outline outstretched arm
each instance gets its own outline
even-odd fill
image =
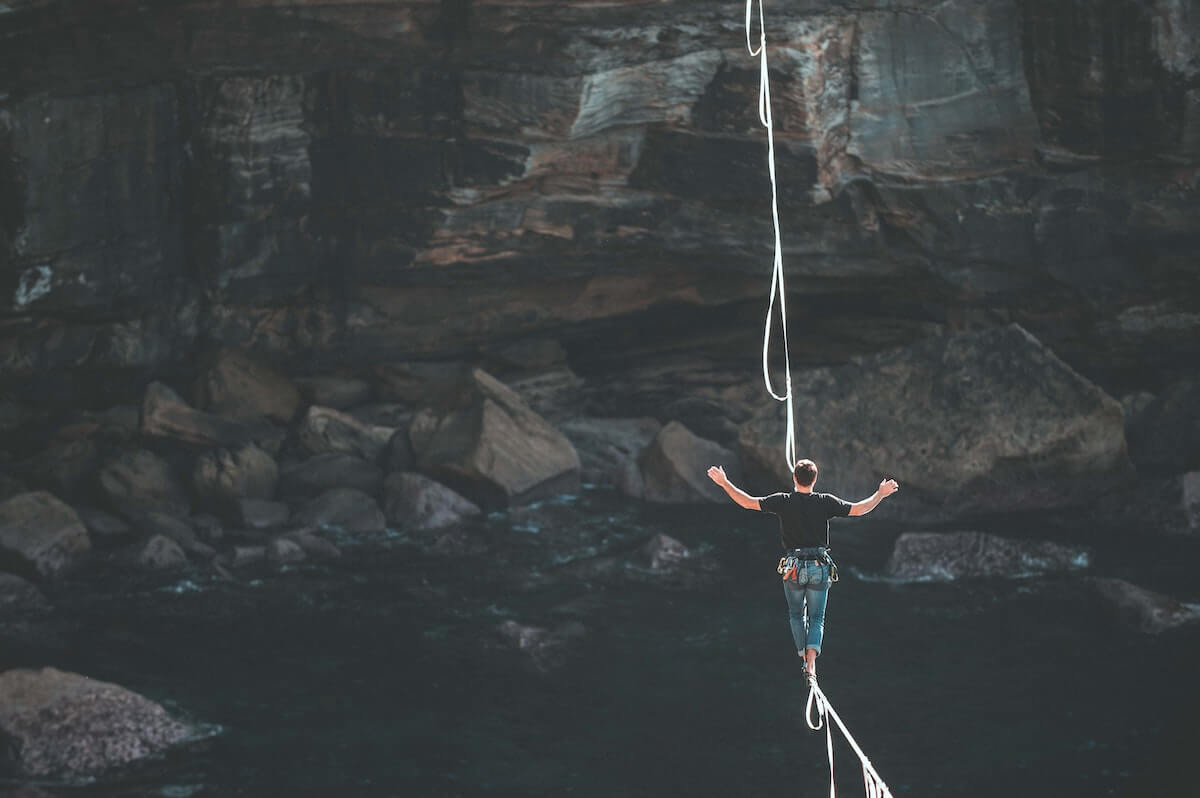
[[[876,492],[868,498],[852,504],[849,514],[851,516],[861,516],[870,512],[886,497],[897,491],[899,488],[898,483],[893,479],[888,479],[881,482]]]
[[[760,510],[759,498],[751,496],[731,483],[722,466],[713,466],[708,469],[707,474],[713,481],[725,491],[734,502],[745,509]]]

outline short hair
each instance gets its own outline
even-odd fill
[[[814,483],[818,473],[818,466],[811,460],[807,459],[797,461],[793,471],[794,480],[801,486],[806,487],[810,486]]]

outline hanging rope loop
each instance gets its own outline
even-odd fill
[[[746,37],[747,49],[751,56],[759,58],[760,78],[758,109],[760,123],[766,128],[768,143],[768,172],[771,185],[771,199],[774,245],[774,251],[770,295],[764,327],[762,362],[764,382],[768,392],[775,400],[785,403],[786,423],[785,456],[786,467],[789,473],[797,460],[796,453],[790,354],[787,332],[786,292],[784,277],[773,128],[765,22],[762,0],[757,0],[759,23],[759,47],[755,49],[752,37],[754,0],[746,0]],[[780,335],[783,343],[785,373],[783,393],[778,392],[770,375],[769,354],[776,303],[779,308]]]
[[[792,470],[796,461],[796,453],[790,357],[787,332],[786,292],[784,276],[780,224],[768,58],[763,0],[746,0],[745,28],[747,49],[751,57],[759,58],[760,78],[758,109],[760,123],[766,128],[768,147],[768,173],[770,178],[774,249],[770,297],[765,321],[762,354],[763,377],[768,392],[775,400],[785,403],[786,421],[785,459],[788,471]],[[830,775],[830,798],[836,798],[834,778],[834,757],[832,728],[835,723],[860,759],[867,798],[893,798],[887,787],[830,704],[814,678],[808,680],[810,690],[805,709],[806,724],[815,731],[825,728]],[[785,373],[783,394],[776,391],[769,369],[769,352],[773,328],[772,322],[776,304],[779,308],[780,333],[783,343]],[[753,42],[753,14],[755,1],[758,5],[759,31],[759,46],[755,48]]]

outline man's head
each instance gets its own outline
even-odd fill
[[[794,479],[797,486],[801,488],[811,488],[817,478],[818,470],[817,465],[811,460],[807,459],[803,459],[796,462],[793,472]]]

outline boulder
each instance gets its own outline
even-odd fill
[[[189,517],[189,521],[200,540],[210,545],[222,541],[225,535],[224,524],[216,517],[205,513]]]
[[[401,432],[393,436],[387,449],[384,460],[384,464],[388,472],[409,471],[413,469],[415,462],[415,457],[407,431],[409,425],[406,424]]]
[[[396,432],[395,428],[366,424],[349,414],[329,408],[313,406],[308,411],[298,430],[299,439],[308,451],[314,454],[337,452],[353,454],[373,463],[377,463],[392,437]]]
[[[360,378],[332,376],[325,375],[295,379],[295,383],[308,404],[342,410],[353,408],[367,403],[371,397],[371,385],[365,380]]]
[[[230,418],[245,419],[267,418],[282,424],[289,424],[295,419],[301,404],[300,392],[289,379],[263,360],[243,350],[223,348],[212,357],[197,379],[195,393],[197,406],[216,414]]]
[[[1181,476],[1182,488],[1182,503],[1189,530],[1193,532],[1200,532],[1200,472],[1189,472]]]
[[[658,412],[661,417],[676,420],[702,438],[714,441],[727,448],[736,446],[739,425],[754,415],[740,403],[721,398],[688,394],[670,401]]]
[[[644,564],[652,570],[659,571],[673,568],[681,564],[690,557],[690,551],[681,541],[661,533],[654,536],[641,548],[640,553]]]
[[[278,492],[283,497],[311,497],[335,488],[352,488],[374,496],[381,492],[384,475],[378,466],[354,455],[337,452],[329,452],[312,457],[300,462],[285,465],[281,470]]]
[[[423,408],[414,418],[409,433],[417,467],[487,509],[525,503],[551,495],[576,491],[579,483],[579,458],[570,441],[534,412],[512,390],[478,368],[446,394],[437,406]]]
[[[1127,403],[1127,432],[1131,457],[1140,472],[1176,473],[1200,468],[1200,413],[1196,412],[1200,404],[1200,379],[1185,379],[1170,384],[1159,395],[1141,395]]]
[[[80,564],[90,552],[91,543],[85,526],[73,509],[48,492],[37,491],[17,495],[0,503],[0,557],[12,562],[16,567],[44,578],[55,577]]]
[[[337,546],[314,531],[309,529],[298,529],[286,533],[282,537],[292,541],[299,545],[308,557],[319,559],[335,559],[341,557],[341,551]]]
[[[884,573],[895,579],[917,581],[946,581],[958,579],[998,577],[1017,578],[1053,572],[1067,572],[1088,568],[1092,556],[1087,548],[1040,541],[1010,539],[975,531],[959,532],[912,532],[902,534],[896,541]]]
[[[279,477],[279,468],[272,456],[252,443],[232,450],[226,449],[211,450],[198,456],[193,469],[192,482],[197,497],[202,500],[224,504],[241,499],[269,500],[274,497]]]
[[[637,461],[644,449],[651,443],[662,428],[662,424],[652,418],[584,418],[563,422],[560,430],[569,439],[579,455],[583,482],[602,486],[621,487],[628,484],[630,471],[637,471]]]
[[[296,523],[322,530],[330,529],[350,534],[380,533],[386,529],[386,519],[375,500],[364,492],[349,488],[337,488],[328,491],[313,499],[301,508],[293,517]]]
[[[1144,633],[1157,634],[1175,627],[1200,621],[1200,604],[1184,603],[1165,595],[1150,591],[1120,579],[1112,578],[1094,578],[1089,581],[1096,592],[1111,605],[1120,621],[1129,628]]]
[[[141,418],[142,408],[140,404],[118,404],[88,415],[99,427],[98,437],[103,441],[119,444],[127,444],[136,438],[141,429]]]
[[[90,483],[100,466],[99,447],[92,437],[53,441],[24,464],[23,470],[35,484],[58,495],[68,497],[76,495],[82,487]]]
[[[200,447],[238,447],[255,442],[268,451],[277,452],[286,432],[270,423],[256,418],[244,419],[232,418],[192,408],[167,386],[154,382],[147,387],[142,406],[141,431],[148,436],[162,438]]]
[[[1129,474],[1120,404],[1069,367],[1019,326],[1011,326],[932,339],[909,348],[865,357],[852,365],[795,372],[793,382],[798,453],[819,463],[823,482],[844,496],[860,497],[872,494],[882,476],[895,477],[903,487],[905,500],[888,504],[888,515],[955,517],[971,513],[1059,506],[1095,496],[1098,480],[1116,481]],[[757,479],[779,481],[788,478],[782,459],[785,431],[781,404],[757,415],[738,429],[744,467]]]
[[[282,536],[269,541],[265,548],[265,556],[268,563],[277,567],[304,561],[306,557],[306,553],[303,547],[296,541]]]
[[[22,618],[47,612],[51,606],[45,596],[36,586],[17,575],[0,572],[0,620]]]
[[[233,546],[229,551],[218,558],[217,562],[236,569],[249,567],[263,562],[266,558],[266,547],[262,545]]]
[[[75,509],[88,531],[90,538],[96,543],[126,539],[133,536],[134,532],[131,526],[123,520],[102,510],[91,507],[76,507]]]
[[[406,430],[411,422],[414,412],[413,406],[405,403],[380,402],[358,406],[346,412],[364,424]]]
[[[191,504],[186,493],[176,480],[171,468],[164,459],[149,451],[140,449],[120,452],[103,466],[99,475],[100,490],[112,508],[122,515],[150,510],[185,515]]]
[[[1141,535],[1188,534],[1193,530],[1189,522],[1187,504],[1188,478],[1187,474],[1160,477],[1139,475],[1138,478],[1097,493],[1095,499],[1079,517],[1085,521],[1105,526],[1120,525]]]
[[[402,362],[380,366],[375,369],[378,396],[381,400],[402,402],[411,405],[429,402],[442,393],[451,389],[468,373],[468,368],[460,362]]]
[[[156,534],[144,543],[140,548],[137,555],[137,561],[139,565],[152,570],[171,570],[181,568],[188,564],[187,556],[183,548],[174,540],[164,535]]]
[[[680,423],[673,421],[663,427],[638,458],[643,486],[642,498],[651,501],[669,503],[728,502],[726,494],[707,477],[707,469],[713,465],[724,465],[730,478],[736,483],[742,480],[737,458],[733,453],[718,444],[696,436]]]
[[[549,371],[510,376],[503,382],[534,412],[555,425],[577,416],[581,405],[585,399],[585,381],[570,369],[564,366]]]
[[[169,514],[154,512],[148,512],[140,515],[133,522],[136,528],[146,536],[160,536],[168,538],[187,551],[194,551],[200,543],[193,527],[187,522]]]
[[[488,540],[477,530],[473,530],[458,526],[444,528],[436,532],[429,538],[421,539],[420,544],[424,552],[437,556],[448,557],[468,557],[481,554],[488,550]]]
[[[30,778],[76,779],[96,776],[106,770],[152,756],[195,736],[195,729],[170,717],[163,707],[120,686],[52,668],[37,670],[16,669],[0,673],[0,737],[9,742],[5,747],[8,768],[18,776]]]
[[[384,482],[385,514],[388,521],[404,530],[422,532],[441,529],[461,523],[464,519],[480,515],[480,508],[453,490],[429,478],[416,473],[398,472],[389,475]]]
[[[586,629],[580,622],[572,620],[561,623],[550,629],[541,627],[523,624],[513,620],[507,620],[498,625],[496,629],[498,636],[505,645],[521,653],[537,670],[546,671],[564,664],[569,644],[585,635]]]
[[[227,508],[230,522],[235,525],[253,530],[265,530],[278,528],[286,524],[290,516],[290,510],[287,504],[281,502],[267,501],[256,499],[239,499],[229,504]]]

